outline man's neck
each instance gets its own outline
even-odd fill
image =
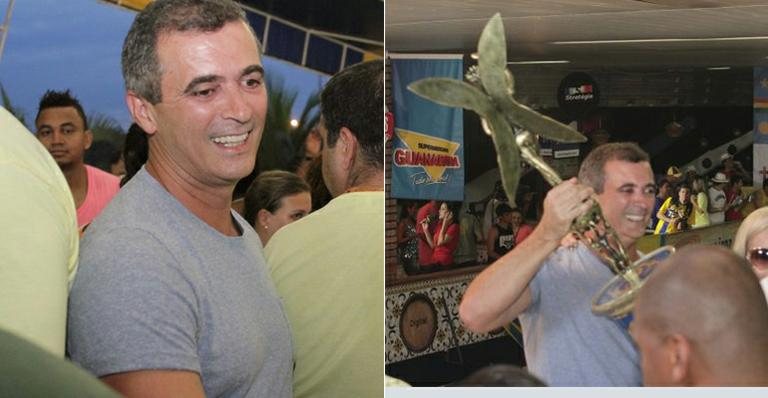
[[[626,253],[630,260],[633,262],[639,259],[640,255],[637,250],[637,246],[636,241],[635,241],[630,244],[624,244],[624,247],[626,251]]]
[[[185,207],[204,222],[221,233],[228,236],[239,236],[241,231],[235,226],[231,211],[231,200],[235,184],[214,187],[206,186],[188,176],[169,167],[150,160],[146,166],[147,172],[151,175],[173,196]]]
[[[87,171],[84,163],[75,163],[77,164],[72,164],[65,167],[61,167],[62,172],[64,175],[74,199],[76,208],[79,208],[85,200],[87,193],[88,184]]]
[[[383,171],[376,170],[358,174],[351,182],[346,190],[346,193],[353,192],[367,192],[384,191],[384,175]]]

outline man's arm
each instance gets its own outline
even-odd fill
[[[540,268],[543,262],[559,245],[562,238],[568,233],[572,220],[587,211],[593,203],[590,197],[594,192],[591,188],[578,184],[574,177],[553,188],[547,195],[544,202],[544,212],[541,222],[528,238],[515,248],[496,261],[477,276],[469,286],[460,305],[459,312],[461,320],[469,329],[480,333],[488,331],[511,322],[531,304],[529,284]]]
[[[177,397],[204,398],[205,394],[200,377],[197,373],[189,371],[157,370],[148,370],[146,371],[133,371],[104,376],[100,379],[125,397],[144,397],[148,398]]]

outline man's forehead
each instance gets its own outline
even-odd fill
[[[36,121],[37,126],[54,122],[59,124],[72,123],[79,125],[82,125],[82,120],[77,110],[71,106],[63,106],[59,107],[51,107],[41,110]]]
[[[605,172],[605,179],[606,183],[610,183],[616,185],[624,185],[629,184],[642,186],[655,184],[651,165],[647,162],[632,162],[620,160],[608,160],[604,166]]]

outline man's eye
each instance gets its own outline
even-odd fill
[[[41,137],[44,137],[49,135],[50,134],[50,130],[40,130],[42,131],[38,131],[37,135]]]
[[[256,88],[262,85],[263,84],[261,79],[253,78],[249,78],[245,80],[245,83],[247,87]]]
[[[658,192],[658,188],[656,187],[647,187],[644,191],[645,194],[652,195],[656,195]]]
[[[213,94],[215,90],[216,89],[210,88],[206,89],[205,89],[194,91],[192,94],[197,97],[207,97]]]

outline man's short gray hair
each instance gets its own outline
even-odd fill
[[[610,160],[619,160],[633,163],[650,162],[648,154],[636,144],[627,142],[611,143],[601,145],[591,151],[582,163],[578,175],[578,179],[580,183],[590,186],[597,194],[602,193],[605,181],[605,164]]]
[[[156,0],[148,5],[135,19],[124,41],[122,52],[122,70],[127,90],[132,92],[154,104],[161,102],[161,80],[162,72],[157,53],[158,38],[164,33],[189,31],[212,32],[219,30],[227,23],[242,20],[253,34],[258,45],[258,39],[247,21],[244,10],[232,0]]]

